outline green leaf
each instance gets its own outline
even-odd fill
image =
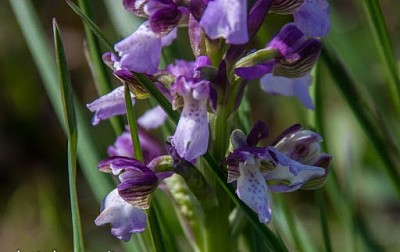
[[[56,59],[58,71],[59,81],[61,89],[61,96],[63,104],[67,130],[68,140],[68,172],[69,182],[70,202],[73,230],[73,237],[74,251],[84,251],[83,238],[81,225],[77,192],[76,187],[76,162],[77,140],[77,125],[74,106],[72,88],[66,60],[64,50],[64,48],[60,33],[56,20],[53,18],[53,28],[54,40],[56,55]]]

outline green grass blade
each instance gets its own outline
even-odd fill
[[[364,103],[362,98],[357,91],[356,85],[353,82],[353,80],[344,65],[338,58],[336,53],[329,44],[326,43],[321,53],[321,56],[331,75],[335,83],[349,105],[358,121],[366,134],[372,143],[373,146],[380,156],[385,165],[383,167],[388,175],[398,196],[400,197],[400,176],[397,170],[397,161],[392,158],[390,154],[394,150],[391,147],[390,137],[383,135],[386,133],[373,123],[377,121],[370,110],[368,105]]]
[[[79,252],[84,251],[83,237],[82,232],[79,209],[78,198],[76,187],[76,163],[77,141],[78,136],[73,97],[73,93],[67,64],[64,51],[64,48],[60,33],[56,20],[53,18],[53,26],[54,42],[56,54],[56,60],[62,99],[66,124],[68,139],[68,173],[69,181],[70,203],[72,219],[73,233],[73,243],[74,250]]]
[[[131,94],[127,85],[125,85],[124,89],[125,103],[127,114],[130,131],[132,141],[134,149],[134,155],[137,160],[143,161],[143,156],[139,139],[137,121],[136,123],[136,118],[135,114],[133,110],[132,103]]]
[[[50,46],[41,27],[36,13],[30,0],[12,0],[11,4],[31,53],[41,76],[45,88],[62,127],[66,130],[65,121],[63,114],[63,106],[59,97],[60,91],[59,86],[54,84],[58,83],[57,72],[55,62],[52,55],[49,50]],[[88,182],[90,187],[99,203],[113,188],[112,183],[108,176],[97,171],[96,167],[100,159],[93,141],[89,133],[88,119],[84,118],[82,111],[82,107],[77,106],[76,115],[78,127],[80,134],[78,141],[78,158],[83,172]]]
[[[389,84],[389,92],[391,96],[393,105],[396,108],[397,116],[400,116],[400,81],[399,70],[391,42],[381,8],[378,0],[366,0],[361,2],[361,4],[364,8],[370,24],[375,41],[376,46],[379,52],[380,57],[386,71]]]

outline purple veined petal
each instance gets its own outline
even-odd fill
[[[103,172],[111,173],[111,172],[115,175],[121,174],[120,173],[124,170],[130,170],[131,172],[135,172],[139,174],[150,171],[149,170],[149,169],[146,165],[139,161],[135,159],[127,157],[119,156],[112,156],[101,161],[98,166],[98,169]]]
[[[244,79],[248,80],[252,80],[260,78],[266,74],[270,73],[273,71],[273,67],[275,63],[275,60],[271,60],[266,62],[249,67],[244,67],[236,68],[235,70],[235,74]]]
[[[274,146],[275,145],[283,139],[289,135],[296,134],[294,133],[298,132],[303,129],[302,125],[300,124],[295,124],[293,125],[292,125],[279,134],[272,142],[270,145]]]
[[[289,56],[293,57],[293,53],[295,53],[299,47],[301,47],[306,40],[307,42],[307,37],[303,33],[294,23],[289,23],[284,26],[281,29],[274,37],[266,46],[266,48],[271,48],[276,50],[284,57],[289,57]]]
[[[162,39],[157,36],[151,29],[147,20],[131,35],[119,42],[114,46],[115,51],[119,52],[120,60],[120,68],[126,68],[131,71],[141,73],[151,74],[155,74],[158,70],[158,66],[160,62],[162,43]]]
[[[269,151],[274,160],[277,164],[276,168],[271,171],[267,171],[263,173],[265,179],[269,182],[273,182],[273,184],[268,187],[275,192],[291,192],[297,190],[303,186],[307,181],[318,178],[326,176],[326,171],[322,168],[314,166],[304,165],[289,158],[283,154],[273,147],[268,147]]]
[[[184,97],[184,106],[174,135],[172,139],[172,142],[178,154],[183,158],[188,161],[194,160],[202,155],[207,151],[209,138],[209,131],[207,111],[207,99],[196,100],[189,94]]]
[[[105,223],[110,223],[112,227],[111,232],[117,238],[125,241],[129,241],[132,234],[135,233],[144,231],[146,227],[146,223],[147,217],[145,211],[130,204],[123,200],[119,195],[117,189],[115,189],[109,193],[103,201],[102,211],[101,211],[100,215],[96,218],[95,223],[97,226],[107,224]]]
[[[247,27],[247,0],[214,0],[209,2],[205,11],[200,21],[200,24],[203,28],[206,34],[212,39],[225,38],[228,44],[242,44],[247,43],[249,39]]]
[[[95,112],[92,121],[92,125],[97,125],[101,121],[117,115],[121,115],[126,113],[126,109],[124,97],[124,86],[120,86],[109,93],[97,99],[91,103],[86,105],[91,112]],[[134,99],[132,95],[132,102],[134,105]]]
[[[269,201],[268,196],[268,187],[265,181],[263,176],[260,171],[260,163],[257,159],[254,164],[247,163],[246,165],[242,163],[239,164],[240,176],[237,181],[237,188],[236,192],[239,198],[248,206],[254,211],[258,214],[260,223],[269,223],[271,219],[271,210]]]
[[[302,103],[306,108],[311,109],[315,109],[311,98],[308,92],[308,89],[311,84],[311,76],[307,75],[298,78],[292,79],[280,76],[275,76],[272,74],[268,74],[260,79],[261,88],[266,92],[275,95],[292,96],[296,96]]]
[[[167,117],[167,115],[163,109],[159,106],[157,106],[145,112],[142,116],[138,118],[138,124],[143,128],[147,130],[154,129],[160,127],[165,121]]]
[[[118,190],[119,194],[124,200],[133,205],[142,209],[148,209],[150,205],[151,195],[154,190],[156,190],[159,183],[159,179],[151,169],[147,167],[142,170],[134,169],[126,170],[118,176],[121,182],[118,186]]]
[[[160,36],[164,36],[177,26],[182,16],[182,12],[181,12],[176,4],[171,0],[162,0],[164,1],[156,0],[148,0],[148,12],[151,14],[149,19],[151,28],[153,32]]]
[[[304,4],[301,7],[298,11],[293,14],[294,21],[298,27],[302,32],[308,36],[315,37],[322,37],[327,35],[330,29],[329,10],[329,5],[327,0],[305,0]]]

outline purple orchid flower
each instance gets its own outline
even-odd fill
[[[105,198],[102,203],[101,211],[100,215],[96,218],[95,223],[98,226],[103,225],[110,222],[112,227],[111,232],[117,238],[125,241],[129,241],[132,234],[135,233],[144,231],[146,227],[147,217],[145,211],[128,203],[123,199],[119,195],[117,189],[113,189]]]
[[[247,23],[247,0],[210,0],[201,18],[200,23],[205,32],[210,39],[224,38],[228,44],[243,44],[247,43],[249,39]]]
[[[311,131],[301,131],[301,128],[296,127],[286,131],[278,139],[274,141],[274,145],[266,147],[256,147],[259,140],[267,137],[268,133],[265,123],[261,122],[257,122],[247,138],[242,131],[236,130],[232,133],[231,140],[234,150],[226,159],[226,163],[228,167],[228,182],[237,181],[237,188],[236,192],[239,198],[258,214],[260,222],[265,223],[269,223],[271,219],[271,208],[268,196],[269,191],[276,192],[289,192],[301,189],[314,189],[320,187],[324,183],[331,158],[328,154],[321,154],[319,144],[322,139],[315,136],[319,136]]]
[[[102,211],[95,221],[95,225],[102,225],[106,223],[111,223],[112,227],[111,231],[114,236],[128,242],[132,233],[141,232],[145,229],[147,216],[144,210],[149,208],[151,197],[151,193],[155,190],[162,181],[174,173],[165,168],[167,163],[172,163],[170,156],[160,156],[155,158],[146,165],[138,160],[131,158],[119,156],[113,156],[101,161],[98,166],[99,170],[103,172],[119,175],[120,184],[104,199],[103,204]],[[162,169],[158,170],[161,163]]]
[[[314,108],[308,89],[311,83],[310,71],[315,64],[319,56],[321,49],[321,42],[313,38],[308,38],[292,23],[284,26],[278,34],[269,42],[264,50],[268,50],[275,51],[277,55],[274,59],[270,60],[248,67],[239,67],[234,71],[237,75],[245,79],[256,79],[261,77],[260,82],[263,90],[269,93],[290,96],[296,96],[303,104],[307,108],[312,109]]]
[[[177,77],[176,80],[171,87],[171,91],[174,93],[175,97],[179,96],[183,98],[183,107],[180,119],[177,126],[175,133],[171,141],[180,156],[188,161],[192,161],[205,153],[208,147],[209,131],[207,109],[207,103],[210,96],[210,85],[209,81],[202,80],[197,77],[196,69],[202,66],[209,65],[210,63],[209,59],[204,56],[200,56],[195,63],[191,62],[177,61],[176,65],[169,66],[167,69],[172,74]]]

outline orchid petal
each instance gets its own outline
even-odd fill
[[[275,76],[272,74],[268,74],[263,77],[260,80],[261,87],[265,92],[276,95],[291,96],[296,96],[303,104],[306,108],[311,109],[315,109],[311,98],[308,92],[308,89],[311,84],[311,75],[306,75],[302,77],[293,79],[280,76]]]
[[[215,0],[209,2],[207,7],[200,21],[200,24],[203,28],[206,34],[212,39],[225,38],[228,44],[242,44],[247,43],[249,39],[247,27],[247,0]]]
[[[297,190],[303,186],[307,181],[318,178],[326,176],[326,171],[322,168],[314,166],[304,165],[289,158],[283,154],[273,147],[269,147],[269,152],[274,158],[278,165],[275,169],[271,171],[267,171],[263,174],[267,182],[274,183],[268,187],[275,192],[291,192]]]
[[[92,120],[92,125],[97,125],[101,121],[117,115],[121,115],[126,113],[126,109],[124,97],[124,86],[120,86],[109,93],[97,99],[91,103],[86,105],[90,111],[95,113]],[[132,103],[134,103],[133,95],[131,95],[132,99]]]
[[[329,5],[327,0],[306,0],[299,10],[293,14],[294,20],[299,29],[303,31],[307,36],[316,37],[321,37],[326,36],[330,29],[331,24],[329,18]]]
[[[115,51],[119,52],[120,60],[120,68],[126,68],[131,71],[141,73],[154,74],[158,71],[158,67],[160,60],[162,43],[162,39],[155,34],[151,29],[148,21],[146,21],[131,35],[119,42],[114,46]]]
[[[113,235],[119,239],[126,241],[130,241],[131,234],[144,231],[146,227],[146,221],[147,217],[145,211],[130,204],[123,200],[119,195],[117,189],[115,189],[109,193],[104,200],[101,214],[96,218],[95,223],[97,226],[106,224],[107,223],[111,223],[112,228],[111,231],[112,235]]]
[[[271,210],[269,201],[268,196],[268,188],[266,183],[260,171],[260,163],[257,159],[254,164],[246,163],[240,163],[239,167],[240,171],[240,176],[237,181],[237,188],[236,192],[239,198],[254,211],[258,214],[260,223],[269,223],[271,218]]]

